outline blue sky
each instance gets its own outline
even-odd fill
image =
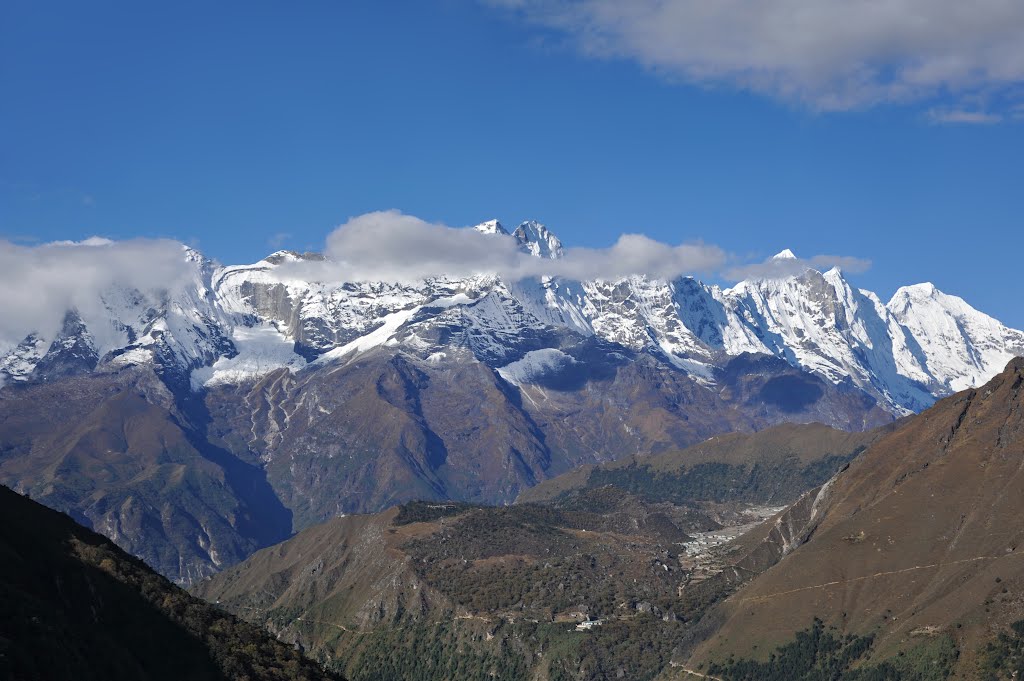
[[[254,261],[277,247],[321,249],[328,232],[351,216],[389,208],[450,225],[469,225],[495,216],[508,224],[532,217],[548,224],[568,245],[609,246],[622,232],[639,232],[670,244],[703,239],[743,258],[760,259],[788,246],[801,255],[831,254],[871,259],[872,268],[850,278],[886,298],[898,285],[928,280],[1016,327],[1024,327],[1019,265],[1024,248],[1024,132],[1015,73],[993,75],[976,64],[979,83],[946,73],[931,81],[890,78],[887,66],[864,87],[840,66],[858,55],[856,37],[849,52],[754,53],[775,70],[753,75],[731,55],[649,51],[650,44],[672,44],[671,36],[650,35],[646,18],[615,17],[637,30],[613,36],[599,14],[553,13],[531,1],[232,3],[66,3],[8,0],[0,12],[0,236],[23,243],[101,235],[113,238],[168,236],[192,243],[225,263]],[[717,63],[724,64],[695,76],[693,64]]]

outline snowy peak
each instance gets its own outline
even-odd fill
[[[288,250],[279,250],[269,255],[262,260],[261,263],[268,263],[272,265],[280,265],[286,263],[290,263],[306,261],[323,261],[327,257],[320,253],[310,252],[300,253],[296,251]]]
[[[496,235],[508,235],[507,231],[497,219],[493,219],[481,223],[473,227],[473,229],[483,234]]]
[[[891,308],[901,305],[907,305],[914,301],[920,301],[937,298],[940,295],[946,296],[941,293],[933,283],[929,282],[922,283],[901,287],[895,292],[889,304]]]
[[[787,248],[774,255],[771,260],[793,260],[797,259],[797,257],[792,250]]]
[[[77,311],[72,310],[66,314],[60,331],[44,355],[34,367],[34,378],[46,382],[73,375],[89,373],[94,370],[99,360],[94,341],[86,326]]]
[[[982,324],[1002,326],[998,321],[972,307],[960,297],[944,293],[929,282],[899,288],[894,294],[887,305],[888,309],[900,319],[923,315],[931,316],[933,322],[940,318],[953,318],[964,321],[972,321]]]
[[[189,266],[181,278],[171,281],[164,287],[142,290],[116,283],[97,292],[95,298],[66,311],[61,328],[51,337],[44,338],[38,333],[31,333],[16,348],[0,357],[0,383],[45,382],[76,374],[114,370],[133,365],[157,366],[168,380],[182,380],[190,369],[211,363],[219,357],[234,351],[227,337],[233,322],[216,300],[212,280],[217,267],[215,263],[193,249],[182,246],[182,259]]]
[[[300,254],[294,251],[288,250],[279,250],[265,257],[262,261],[276,265],[289,262],[297,262],[302,259]]]
[[[1001,370],[1012,357],[1024,355],[1024,333],[1007,327],[995,319],[975,309],[959,297],[943,293],[930,282],[899,288],[886,307],[892,315],[907,331],[914,341],[915,349],[930,374],[934,376],[940,388],[949,391],[958,391],[983,383]]]
[[[563,249],[561,241],[542,224],[535,221],[524,221],[513,233],[513,237],[517,240],[524,251],[534,256],[549,259],[557,259],[562,257]]]

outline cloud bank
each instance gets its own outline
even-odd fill
[[[487,4],[507,9],[531,22],[567,34],[584,54],[595,57],[631,59],[670,76],[699,84],[725,84],[826,110],[844,110],[882,103],[920,100],[940,96],[960,96],[997,91],[1024,81],[1024,4],[1018,0],[716,0],[482,0]]]
[[[170,240],[132,240],[115,242],[97,236],[79,242],[65,241],[35,246],[23,246],[0,240],[0,348],[20,343],[29,333],[37,332],[50,339],[59,330],[66,312],[74,308],[89,316],[101,313],[101,294],[112,286],[117,285],[148,292],[165,290],[179,284],[190,273],[181,244]]]
[[[562,257],[554,260],[536,257],[524,252],[513,236],[481,233],[471,228],[457,228],[431,222],[395,210],[368,213],[352,218],[328,235],[323,261],[303,261],[284,264],[278,270],[281,277],[311,279],[321,281],[390,281],[413,282],[436,276],[461,277],[496,274],[508,280],[547,276],[581,280],[612,280],[632,275],[644,275],[664,280],[689,275],[732,279],[782,277],[800,273],[807,268],[826,269],[837,266],[849,272],[862,272],[870,265],[869,261],[853,257],[820,255],[807,259],[768,260],[762,263],[744,263],[718,246],[699,242],[672,245],[657,241],[641,234],[623,234],[608,248],[566,248]]]
[[[552,260],[534,257],[522,251],[518,242],[509,235],[483,234],[470,228],[455,228],[425,221],[413,216],[392,210],[369,213],[352,218],[328,235],[324,261],[291,263],[281,267],[283,276],[339,281],[377,280],[411,282],[437,276],[462,277],[493,274],[512,280],[541,276],[555,276],[573,279],[614,279],[633,274],[645,274],[668,279],[682,274],[712,274],[727,262],[727,254],[720,247],[699,243],[668,245],[638,234],[624,234],[609,248],[566,248],[562,258]]]

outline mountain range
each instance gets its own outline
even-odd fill
[[[668,281],[643,276],[587,281],[542,277],[512,281],[493,274],[403,282],[327,281],[309,274],[325,256],[281,251],[251,265],[224,267],[183,246],[187,276],[154,291],[111,286],[92,304],[68,309],[55,333],[36,331],[0,351],[0,480],[100,531],[181,584],[200,579],[302,529],[342,513],[373,512],[413,499],[508,503],[532,486],[583,465],[679,450],[725,432],[752,432],[785,422],[819,422],[847,430],[868,430],[925,408],[944,395],[983,383],[1024,350],[1024,335],[925,283],[899,289],[888,303],[851,285],[838,269],[818,273],[784,250],[772,261],[786,274],[747,281],[725,289],[686,276]],[[474,228],[495,238],[514,239],[525,253],[544,261],[563,258],[563,244],[542,224],[526,221],[510,232],[494,220]]]
[[[1024,473],[1024,359],[1016,359],[985,385],[946,397],[924,412],[862,434],[841,432],[817,424],[776,426],[757,433],[725,435],[677,452],[591,467],[542,483],[509,508],[419,501],[377,514],[338,518],[315,526],[196,585],[193,592],[320,655],[331,667],[355,679],[422,678],[464,678],[658,679],[706,678],[739,681],[1014,679],[1024,668],[1024,626],[1021,477]]]
[[[112,286],[89,311],[69,309],[60,332],[48,338],[33,332],[14,347],[0,348],[0,378],[7,384],[50,381],[72,374],[154,364],[169,376],[197,388],[250,381],[277,370],[345,363],[382,345],[440,364],[459,350],[495,368],[509,384],[531,383],[541,376],[565,373],[574,358],[559,347],[586,338],[659,357],[691,376],[711,382],[730,359],[747,353],[772,355],[837,384],[846,381],[876,398],[885,409],[899,415],[922,410],[938,397],[982,383],[1024,349],[1024,333],[1009,328],[927,283],[899,288],[886,304],[870,291],[853,288],[837,267],[823,273],[802,265],[788,248],[772,258],[777,263],[794,262],[787,275],[744,281],[726,290],[686,276],[669,282],[637,275],[613,281],[574,281],[545,277],[508,282],[493,274],[458,279],[440,276],[413,283],[375,282],[327,282],[302,279],[295,262],[325,260],[320,254],[279,251],[252,265],[222,267],[191,248],[182,247],[191,275],[166,289],[141,291]],[[562,243],[544,225],[528,220],[510,234],[527,254],[553,260],[563,257]],[[493,220],[473,228],[485,234],[509,236],[503,225]]]

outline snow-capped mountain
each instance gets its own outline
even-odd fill
[[[155,363],[174,375],[187,376],[193,388],[251,380],[282,367],[295,372],[311,365],[322,367],[382,347],[434,362],[464,354],[522,382],[526,356],[544,350],[537,366],[546,367],[567,338],[594,337],[632,351],[656,356],[709,386],[729,359],[747,353],[773,355],[838,385],[852,383],[897,415],[924,409],[937,397],[983,382],[999,371],[1010,357],[1024,353],[1024,336],[927,283],[901,288],[886,305],[874,293],[853,288],[837,268],[822,273],[810,268],[789,276],[749,280],[724,290],[687,277],[666,281],[641,276],[580,282],[548,277],[511,282],[488,274],[464,279],[436,277],[413,284],[388,282],[319,282],[296,276],[295,264],[323,259],[320,255],[281,251],[251,265],[219,267],[190,248],[183,250],[194,276],[174,290],[155,293],[115,288],[103,294],[101,304],[91,311],[70,310],[60,333],[50,339],[33,334],[0,356],[0,380],[11,383],[52,380],[64,373],[113,369],[130,364]],[[481,233],[515,237],[523,251],[539,258],[557,259],[563,256],[562,242],[544,225],[528,220],[509,233],[496,219],[474,227]],[[774,257],[782,261],[796,257],[787,249]]]
[[[191,276],[162,290],[145,291],[114,285],[102,291],[93,305],[67,311],[60,329],[51,338],[34,332],[16,346],[0,354],[0,383],[44,382],[58,379],[63,376],[98,370],[115,370],[120,367],[150,363],[179,378],[236,352],[230,338],[238,320],[226,312],[211,284],[218,266],[191,248],[183,247],[182,255]]]
[[[187,275],[161,290],[112,285],[67,312],[52,332],[38,331],[0,350],[0,481],[82,519],[183,584],[204,577],[303,527],[341,513],[376,511],[412,498],[508,504],[532,484],[584,465],[675,450],[726,432],[759,430],[783,422],[819,422],[854,431],[873,428],[998,372],[1010,356],[1024,353],[1024,336],[927,284],[900,289],[889,303],[850,285],[840,272],[787,267],[791,275],[746,281],[725,289],[685,277],[668,281],[642,276],[584,282],[549,276],[509,281],[497,275],[438,277],[412,282],[321,281],[325,256],[281,251],[249,265],[223,267],[182,246]],[[557,236],[535,221],[510,230],[492,220],[475,228],[483,234],[516,241],[522,252],[542,263],[566,257]],[[777,258],[799,263],[787,250]]]

